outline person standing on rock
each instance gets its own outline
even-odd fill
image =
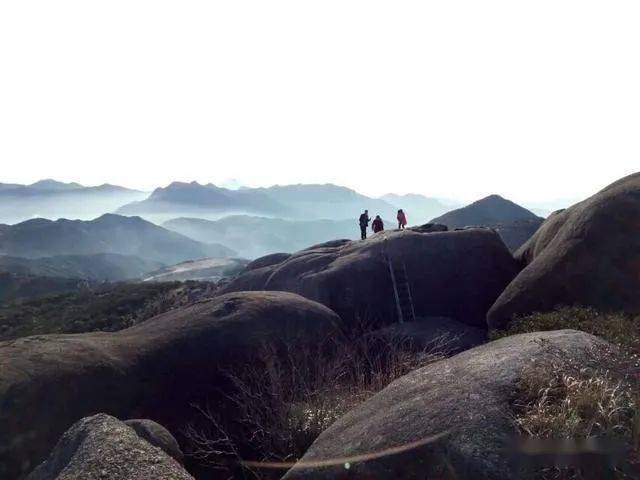
[[[370,219],[368,215],[368,210],[366,210],[361,214],[359,218],[359,224],[361,232],[361,239],[363,240],[367,238],[367,230],[370,220]]]
[[[378,215],[377,215],[374,220],[372,224],[372,229],[375,234],[384,230],[384,225],[382,220],[380,216]]]
[[[407,224],[407,219],[403,209],[399,209],[397,215],[398,225],[398,229],[401,230],[405,229],[405,228]]]

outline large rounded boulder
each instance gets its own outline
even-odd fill
[[[80,420],[64,433],[47,459],[29,475],[28,480],[143,480],[152,479],[179,480],[193,480],[193,477],[184,470],[179,463],[169,456],[160,448],[148,442],[129,426],[115,418],[104,414],[98,414]]]
[[[572,330],[564,330],[516,335],[491,342],[419,369],[393,382],[386,388],[342,417],[320,435],[300,461],[284,476],[282,480],[341,480],[453,478],[464,480],[504,480],[522,478],[510,456],[517,432],[512,413],[513,396],[527,367],[535,363],[541,365],[552,364],[560,368],[565,365],[598,366],[602,355],[610,359],[613,350],[608,343],[589,334]]]
[[[473,229],[462,231],[427,232],[409,229],[405,231],[391,231],[378,234],[364,241],[349,241],[345,240],[318,245],[296,253],[281,262],[252,270],[238,277],[223,288],[223,292],[246,290],[276,290],[293,292],[326,305],[336,312],[347,322],[364,318],[383,324],[393,323],[398,319],[392,279],[391,268],[398,285],[406,277],[411,292],[416,317],[447,317],[467,324],[485,326],[486,313],[497,297],[518,272],[518,265],[496,232],[489,229]]]
[[[516,254],[519,261],[526,266],[498,298],[488,315],[489,327],[502,328],[515,316],[540,311],[548,311],[559,305],[579,305],[590,306],[603,310],[640,311],[640,186],[640,172],[616,182],[588,199],[549,217],[538,231]]]
[[[61,434],[80,418],[102,412],[121,418],[147,418],[157,421],[173,432],[179,432],[196,404],[221,397],[225,379],[224,370],[235,364],[251,362],[258,349],[266,344],[279,345],[314,343],[336,332],[340,318],[328,308],[299,296],[283,292],[245,292],[226,295],[168,312],[131,328],[117,332],[34,336],[0,343],[0,474],[0,478],[20,478],[45,457]]]

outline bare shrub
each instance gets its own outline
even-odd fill
[[[249,458],[259,464],[264,462],[281,463],[283,468],[300,458],[319,434],[350,409],[386,386],[398,377],[441,358],[437,352],[412,349],[406,339],[383,340],[362,334],[357,340],[327,340],[318,344],[290,343],[282,348],[264,344],[253,360],[224,372],[231,388],[224,394],[226,406],[222,411],[212,405],[196,407],[200,413],[198,421],[187,426],[185,434],[190,444],[190,456],[211,467],[226,470],[230,478],[243,478],[239,475],[249,475],[255,478],[279,478],[281,471],[269,473],[266,469],[254,468],[242,460]],[[240,474],[236,468],[239,462],[246,466]]]

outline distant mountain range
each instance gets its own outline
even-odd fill
[[[236,255],[252,258],[276,251],[296,251],[309,245],[337,238],[358,238],[357,219],[361,212],[368,208],[370,216],[381,215],[389,229],[393,226],[398,208],[404,210],[411,226],[431,221],[445,224],[452,228],[479,225],[498,229],[510,248],[517,246],[536,230],[542,219],[524,208],[497,195],[493,195],[453,211],[450,202],[417,194],[400,195],[389,193],[380,198],[369,197],[348,188],[331,184],[278,185],[266,188],[224,188],[211,184],[174,182],[149,194],[108,184],[92,187],[52,180],[43,180],[30,185],[0,184],[0,221],[15,225],[0,225],[0,254],[31,258],[58,255],[81,255],[103,253],[131,255],[168,264],[208,257],[230,257]],[[166,231],[147,221],[163,225],[174,233]],[[33,216],[62,220],[53,222]],[[143,217],[127,219],[121,215]],[[117,214],[103,215],[114,210]]]
[[[0,191],[12,190],[23,193],[31,193],[49,191],[67,191],[85,188],[83,186],[77,183],[66,183],[60,182],[50,179],[44,179],[29,185],[11,184],[0,184]]]
[[[438,223],[446,225],[451,229],[478,226],[488,227],[496,229],[507,246],[514,251],[534,234],[544,220],[533,213],[517,204],[498,195],[491,195],[464,207],[451,211],[431,220],[432,223]]]
[[[419,195],[410,195],[402,196],[389,194],[383,198],[374,198],[363,195],[351,189],[330,184],[320,185],[311,184],[278,186],[266,188],[243,188],[231,190],[210,184],[202,185],[196,182],[188,183],[174,182],[167,187],[157,189],[145,200],[133,202],[118,209],[117,213],[125,215],[138,215],[159,223],[178,217],[197,218],[216,220],[231,215],[244,215],[277,218],[292,220],[317,220],[324,219],[337,220],[356,219],[367,208],[372,215],[380,214],[383,218],[395,218],[398,208],[404,208],[415,223],[423,223],[434,215],[440,214],[448,210],[447,206],[437,200]]]
[[[6,255],[30,258],[48,257],[59,255],[81,255],[105,253],[112,253],[124,255],[134,255],[147,260],[171,264],[178,263],[183,261],[208,257],[224,257],[235,256],[236,252],[224,246],[207,244],[199,242],[153,224],[138,217],[126,217],[110,214],[106,214],[94,220],[88,221],[62,219],[55,221],[40,219],[31,220],[11,226],[6,225],[0,226],[0,255]]]
[[[0,184],[0,223],[12,224],[35,218],[66,218],[87,220],[112,211],[127,203],[145,198],[147,193],[107,184],[94,187],[86,187],[76,183],[64,183],[51,180],[43,180],[30,185],[6,184]]]
[[[439,199],[427,197],[417,194],[413,194],[399,195],[390,193],[383,196],[382,199],[391,204],[397,209],[403,209],[408,217],[408,220],[411,225],[423,224],[427,222],[432,218],[443,214],[454,208],[449,204]],[[392,218],[396,219],[394,214]]]
[[[238,215],[226,217],[220,220],[212,221],[195,218],[182,218],[174,219],[164,223],[163,227],[199,241],[208,243],[215,242],[233,246],[242,258],[256,258],[274,252],[294,252],[315,244],[339,238],[345,238],[352,239],[359,238],[359,230],[357,219],[339,220],[314,220],[302,221]]]
[[[283,204],[290,206],[295,214],[289,218],[303,220],[315,220],[324,219],[337,220],[356,219],[366,208],[373,214],[379,214],[385,218],[395,214],[396,208],[384,200],[372,198],[345,187],[328,184],[321,185],[307,184],[301,185],[274,186],[268,188],[256,189]]]
[[[133,279],[139,279],[145,274],[165,266],[161,262],[143,259],[136,256],[107,253],[84,255],[62,255],[39,258],[28,258],[8,256],[0,256],[0,272],[7,272],[25,276],[52,277],[112,282]]]
[[[13,224],[34,218],[90,220],[106,213],[143,217],[158,224],[179,217],[201,218],[215,220],[232,215],[246,215],[297,220],[343,220],[357,218],[364,209],[368,209],[371,215],[380,215],[384,218],[393,219],[398,209],[403,207],[411,223],[419,224],[452,208],[446,202],[416,194],[400,195],[388,194],[380,198],[369,197],[348,188],[331,184],[321,184],[278,185],[266,188],[251,188],[239,186],[236,181],[234,188],[224,188],[211,184],[175,182],[163,188],[157,188],[150,194],[109,184],[93,187],[88,187],[75,183],[65,183],[47,179],[28,185],[0,184],[0,223]]]
[[[275,216],[291,216],[293,213],[291,209],[262,192],[251,189],[232,190],[218,187],[211,184],[201,185],[196,182],[189,183],[175,182],[166,187],[155,189],[148,198],[125,205],[117,210],[117,214],[142,216],[156,222],[161,222],[171,218],[183,216],[191,216],[201,218],[219,218],[226,215],[237,213],[248,213]]]

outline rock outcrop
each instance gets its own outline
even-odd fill
[[[548,311],[559,305],[584,305],[606,310],[640,311],[640,218],[640,172],[614,183],[590,198],[567,209],[551,215],[535,235],[515,255],[526,267],[502,293],[489,312],[488,321],[491,327],[500,328],[506,325],[514,315],[522,315],[537,311]]]
[[[514,392],[526,366],[534,362],[553,361],[555,365],[576,363],[582,366],[599,363],[600,350],[607,350],[611,347],[602,340],[583,332],[563,330],[518,335],[504,338],[475,348],[417,370],[395,381],[366,402],[356,407],[321,434],[296,466],[284,476],[282,480],[347,480],[389,479],[420,480],[427,478],[441,478],[506,480],[522,477],[509,460],[509,449],[517,432],[509,414]],[[446,475],[440,470],[445,464],[447,469]]]
[[[427,223],[419,226],[410,227],[410,230],[415,232],[422,233],[444,232],[450,229],[445,225],[437,223]]]
[[[245,271],[249,271],[270,266],[281,263],[289,258],[292,255],[289,253],[280,252],[276,253],[272,253],[256,259],[252,261],[245,267]]]
[[[389,266],[386,259],[390,258],[395,269],[401,272],[405,266],[417,317],[444,316],[470,325],[485,326],[485,314],[497,297],[518,272],[518,265],[495,232],[486,229],[425,233],[409,229],[405,231],[389,231],[375,235],[365,241],[342,240],[318,245],[296,253],[282,262],[254,269],[238,277],[223,288],[223,292],[247,290],[277,290],[294,292],[328,306],[349,323],[357,318],[368,317],[382,324],[396,322],[395,300]]]
[[[47,459],[29,475],[28,480],[147,480],[152,479],[175,480],[194,480],[191,476],[172,458],[161,449],[151,444],[141,437],[130,427],[113,417],[103,414],[98,414],[80,420],[64,433]]]
[[[295,342],[313,342],[334,333],[340,319],[326,307],[293,294],[282,292],[248,292],[230,294],[165,313],[131,328],[113,333],[100,332],[71,335],[47,335],[27,337],[0,343],[0,478],[21,478],[46,456],[62,433],[80,418],[102,412],[121,418],[148,418],[163,424],[173,432],[180,432],[186,418],[194,412],[192,405],[219,398],[227,377],[222,370],[239,362],[250,363],[260,347],[268,343],[278,346]]]

